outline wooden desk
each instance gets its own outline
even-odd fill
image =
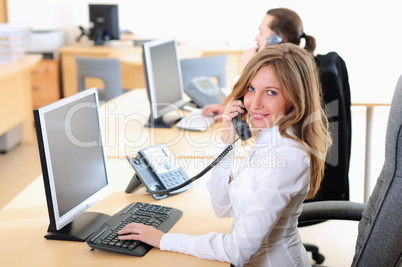
[[[203,166],[207,166],[216,154],[217,141],[220,140],[221,123],[215,123],[206,132],[197,132],[187,131],[177,128],[175,124],[169,129],[143,127],[149,119],[150,109],[149,103],[145,89],[137,89],[126,93],[106,103],[101,106],[101,112],[106,150],[106,156],[114,158],[124,158],[128,155],[135,156],[140,149],[153,145],[162,143],[166,143],[175,154],[178,159],[194,158],[205,159]],[[239,146],[236,151],[237,156],[242,156],[248,148]],[[179,110],[173,116],[184,115],[184,111]]]
[[[188,175],[192,177],[200,172],[209,162],[204,162],[207,158],[203,156],[197,157],[193,155],[197,148],[192,148],[189,140],[179,138],[184,132],[174,127],[170,129],[154,129],[142,128],[148,118],[149,106],[144,89],[138,89],[124,94],[113,100],[103,104],[100,111],[103,122],[106,147],[109,180],[112,187],[112,193],[88,210],[113,215],[127,205],[134,202],[143,202],[174,207],[183,211],[183,216],[168,232],[199,235],[211,232],[231,233],[232,218],[219,219],[215,216],[205,184],[210,177],[210,173],[193,183],[193,187],[182,193],[157,201],[141,187],[129,195],[124,191],[135,172],[125,158],[126,152],[136,153],[139,149],[156,143],[165,142],[169,144],[173,151],[181,155],[188,155],[178,157],[182,166]],[[140,266],[165,266],[169,264],[180,266],[229,266],[229,264],[216,261],[204,260],[192,256],[171,252],[164,252],[154,248],[143,257],[136,257],[112,253],[99,250],[90,251],[90,247],[86,243],[78,242],[48,240],[44,239],[49,222],[42,176],[40,176],[0,211],[0,234],[3,240],[9,240],[0,244],[1,253],[0,266],[72,266],[77,264],[84,266],[106,266],[118,264],[124,264]],[[210,133],[185,132],[191,136],[192,140],[202,140],[209,141]],[[209,142],[204,149],[209,153],[215,155],[215,148],[210,150],[211,146]]]
[[[31,75],[31,68],[41,61],[42,55],[28,55],[23,58],[0,66],[0,135],[1,135],[21,123],[23,123],[23,142],[29,143],[32,142],[34,137],[33,132],[32,98]]]
[[[122,81],[122,86],[127,89],[140,88],[145,88],[145,78],[142,63],[142,47],[127,46],[127,45],[119,47],[97,46],[91,46],[87,44],[82,44],[79,43],[65,46],[59,49],[61,59],[61,63],[63,84],[63,90],[64,96],[69,96],[77,92],[77,85],[75,56],[80,55],[86,57],[113,58],[119,59],[121,63]],[[196,48],[188,46],[182,46],[178,45],[178,51],[180,58],[211,56],[223,54],[228,54],[227,67],[227,84],[231,85],[235,76],[239,74],[240,70],[240,60],[243,50],[237,48],[233,48],[225,46],[216,48]],[[88,80],[87,87],[94,87],[103,88],[103,84],[95,80]]]
[[[44,239],[49,222],[42,179],[41,175],[11,202],[0,211],[0,235],[2,236],[0,266],[113,266],[123,264],[130,266],[165,266],[169,265],[176,266],[229,266],[229,264],[210,260],[202,260],[192,256],[171,252],[164,252],[154,248],[143,257],[136,257],[112,253],[98,250],[90,251],[90,247],[86,243],[69,241],[57,241]],[[89,209],[91,210],[112,215],[127,205],[133,202],[144,202],[174,207],[183,211],[183,215],[169,232],[174,233],[183,233],[197,235],[205,234],[213,231],[225,233],[230,233],[231,229],[232,219],[219,219],[214,215],[205,183],[209,178],[209,174],[195,182],[193,187],[183,193],[157,201],[145,192],[144,186],[132,194],[125,194],[124,190],[132,176],[133,172],[127,161],[118,159],[108,159],[109,179],[113,189],[113,193]],[[200,168],[194,167],[188,169],[189,174],[198,172]]]

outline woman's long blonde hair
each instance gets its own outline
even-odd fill
[[[319,189],[324,172],[325,158],[328,149],[331,143],[331,140],[328,129],[328,121],[323,108],[319,78],[316,64],[312,55],[305,50],[296,45],[288,43],[278,45],[270,46],[261,50],[246,66],[241,76],[235,85],[232,92],[224,102],[225,105],[230,99],[242,97],[246,94],[246,90],[258,70],[263,66],[270,65],[280,85],[281,91],[285,100],[292,105],[291,109],[278,123],[279,131],[282,136],[293,139],[303,144],[310,158],[310,170],[311,174],[310,185],[310,190],[306,199],[312,199]],[[291,128],[296,137],[288,135],[286,128]]]

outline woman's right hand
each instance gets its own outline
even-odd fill
[[[229,144],[233,143],[236,139],[237,138],[237,134],[233,125],[232,121],[239,113],[244,114],[245,110],[244,109],[245,107],[242,101],[233,99],[227,104],[224,112],[222,115],[222,125],[223,129],[221,134],[221,138],[224,143]]]

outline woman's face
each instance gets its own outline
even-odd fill
[[[264,66],[260,68],[252,79],[247,89],[247,91],[244,97],[244,104],[247,110],[254,128],[258,129],[262,129],[275,126],[283,116],[289,112],[291,108],[291,104],[285,101],[279,84],[272,70],[272,66]]]
[[[269,14],[266,14],[259,26],[259,31],[257,35],[254,40],[258,45],[258,47],[262,47],[265,44],[267,44],[263,42],[266,41],[268,37],[274,34],[275,34],[275,32],[269,28],[269,26],[274,18],[275,17]]]

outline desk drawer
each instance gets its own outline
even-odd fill
[[[51,103],[57,101],[60,97],[59,67],[58,60],[44,59],[31,71],[32,81],[32,92],[33,108],[37,108]]]
[[[50,81],[44,81],[39,84],[33,84],[32,87],[32,91],[33,107],[35,108],[52,103],[60,99],[60,95],[59,88],[54,82]]]
[[[58,73],[59,71],[58,60],[54,60],[44,59],[32,69],[31,73],[33,82],[39,82],[44,79],[49,80],[58,80]]]

